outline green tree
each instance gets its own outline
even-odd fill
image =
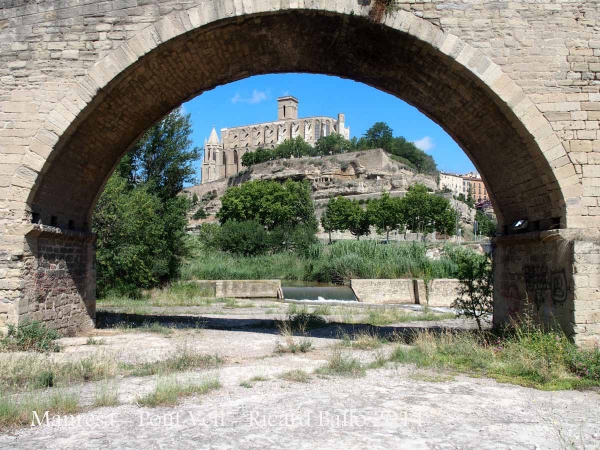
[[[486,255],[481,255],[473,252],[463,251],[457,255],[458,275],[460,285],[457,299],[453,303],[452,307],[457,310],[459,315],[475,319],[480,331],[482,330],[482,320],[487,320],[493,311],[493,275],[490,258]]]
[[[192,147],[192,142],[190,138],[192,131],[191,114],[183,115],[181,108],[176,108],[159,122],[146,131],[131,151],[124,156],[117,168],[117,172],[131,184],[146,183],[150,191],[156,193],[163,199],[175,198],[181,191],[185,183],[194,181],[195,170],[193,164],[199,157],[200,153],[198,147]]]
[[[367,145],[371,148],[380,148],[389,152],[391,152],[392,147],[394,139],[393,135],[393,131],[389,125],[384,122],[376,122],[366,131],[364,137]]]
[[[447,199],[436,195],[431,195],[426,187],[420,183],[410,187],[406,195],[402,200],[402,208],[406,224],[412,231],[425,232],[429,233],[435,231],[451,235],[455,234],[456,213]]]
[[[365,211],[356,200],[351,200],[348,206],[346,222],[347,224],[347,229],[359,240],[361,235],[362,236],[370,234],[370,227],[369,216],[366,210]]]
[[[331,233],[337,231],[343,231],[347,230],[346,213],[347,200],[343,197],[339,196],[337,197],[333,197],[329,199],[326,209],[321,218],[321,224],[323,228],[329,235],[329,241],[331,244]]]
[[[358,239],[362,236],[370,233],[370,228],[369,217],[367,213],[357,201],[348,199],[339,195],[334,199],[330,199],[328,203],[327,208],[322,219],[322,225],[327,232],[338,231],[349,231]]]
[[[301,225],[310,227],[316,231],[317,222],[314,213],[314,207],[311,195],[311,188],[308,181],[298,182],[287,180],[282,184],[275,181],[266,181],[259,180],[247,182],[239,186],[229,188],[221,199],[222,205],[217,215],[222,224],[232,220],[239,222],[250,221],[255,221],[263,225],[266,229],[271,230],[278,226],[296,226]]]
[[[433,174],[437,173],[437,166],[432,156],[426,153],[414,145],[414,143],[408,141],[403,137],[394,137],[391,148],[388,151],[392,154],[407,160],[415,166],[420,173]]]
[[[335,154],[345,153],[354,150],[352,143],[339,134],[337,133],[332,133],[327,136],[321,137],[315,144],[315,153],[322,156]]]
[[[376,122],[365,134],[363,138],[355,142],[355,149],[380,148],[400,159],[400,162],[407,162],[409,166],[414,167],[420,172],[424,173],[433,174],[437,172],[437,167],[433,158],[429,155],[415,146],[412,142],[408,141],[403,137],[394,137],[392,129],[385,122]]]
[[[271,151],[274,157],[273,159],[291,158],[292,157],[298,158],[304,156],[308,156],[314,153],[314,148],[304,140],[301,136],[297,136],[296,138],[288,139],[284,141]]]
[[[484,213],[478,210],[476,213],[475,219],[478,224],[478,232],[483,236],[493,237],[495,235],[497,228],[497,223]]]
[[[165,202],[145,184],[134,186],[118,174],[114,174],[109,180],[97,204],[93,219],[93,228],[97,235],[97,286],[100,297],[111,291],[135,296],[139,288],[149,288],[176,275],[181,258],[185,253],[184,239],[186,222],[187,200],[182,197]]]
[[[175,277],[178,273],[182,258],[188,254],[185,236],[187,217],[191,202],[187,197],[179,194],[185,182],[191,182],[194,177],[193,163],[199,156],[198,148],[193,148],[189,137],[192,131],[190,117],[182,115],[180,109],[176,109],[147,131],[129,154],[122,158],[99,199],[93,217],[93,229],[97,236],[97,286],[100,297],[112,290],[133,295],[141,288],[148,288]]]
[[[386,240],[389,240],[389,234],[391,231],[401,229],[404,222],[404,217],[401,199],[396,197],[390,197],[389,193],[384,193],[380,198],[370,201],[367,206],[367,211],[370,223],[376,227],[378,233],[386,232]]]

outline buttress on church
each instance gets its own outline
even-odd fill
[[[221,129],[221,141],[214,127],[204,145],[204,159],[202,163],[202,184],[234,176],[242,170],[242,157],[246,152],[250,152],[260,148],[271,149],[288,139],[300,136],[310,145],[314,145],[317,140],[336,132],[349,140],[350,130],[345,125],[345,115],[340,113],[336,118],[321,116],[298,119],[298,100],[292,96],[285,96],[277,99],[278,109],[278,121]]]

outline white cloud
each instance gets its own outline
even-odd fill
[[[243,96],[239,93],[237,93],[231,98],[231,102],[235,104],[236,103],[240,103],[257,104],[268,99],[268,94],[264,91],[259,90],[254,88],[250,96]]]
[[[413,142],[416,147],[426,152],[434,148],[435,147],[435,143],[434,143],[432,138],[428,136],[424,136],[424,137]]]

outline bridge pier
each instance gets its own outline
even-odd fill
[[[494,238],[494,325],[501,325],[526,314],[546,325],[558,324],[570,338],[580,345],[594,345],[600,341],[600,240],[597,233],[569,229],[520,234]]]
[[[21,236],[22,246],[15,245],[12,250],[0,254],[0,272],[4,271],[11,276],[4,279],[7,288],[13,289],[2,292],[5,296],[0,304],[0,332],[10,323],[18,325],[26,320],[34,320],[46,323],[52,328],[59,330],[64,335],[73,335],[93,328],[95,321],[95,237],[94,233],[65,230],[55,227],[33,224],[13,230],[23,232]]]

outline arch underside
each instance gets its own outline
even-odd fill
[[[530,136],[506,106],[501,104],[492,92],[470,72],[436,49],[408,35],[360,17],[295,10],[222,22],[187,33],[161,45],[127,69],[104,89],[69,129],[57,145],[54,157],[38,185],[30,205],[44,223],[50,223],[52,215],[60,226],[70,222],[80,229],[89,222],[96,198],[120,157],[133,145],[142,132],[179,104],[217,86],[254,75],[271,73],[300,72],[334,75],[365,83],[407,101],[438,123],[458,142],[484,177],[502,226],[523,218],[538,224],[539,230],[555,226],[564,215],[564,201],[550,167]]]

